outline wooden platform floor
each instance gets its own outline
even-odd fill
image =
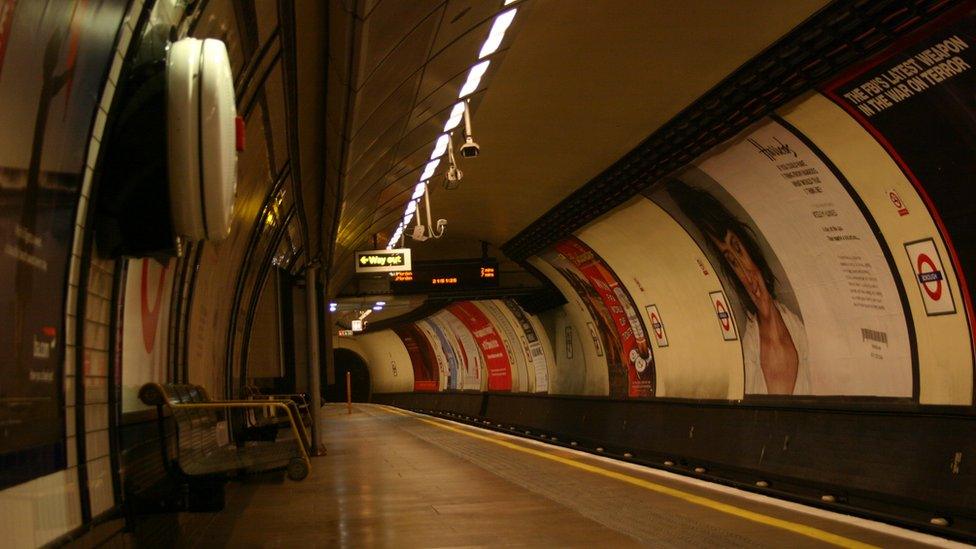
[[[279,474],[232,484],[228,489],[228,506],[180,540],[180,545],[192,547],[475,547],[488,546],[557,547],[792,547],[859,546],[902,547],[922,546],[920,541],[800,512],[725,491],[697,485],[567,451],[448,422],[373,405],[357,405],[349,416],[342,405],[325,408],[328,455],[313,459],[313,473],[302,483],[287,482]]]

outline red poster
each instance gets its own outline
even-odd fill
[[[472,334],[481,350],[486,362],[488,374],[488,391],[511,391],[512,383],[510,360],[500,337],[487,317],[473,304],[469,302],[460,302],[450,306],[448,310],[461,321]]]
[[[2,73],[3,62],[7,45],[9,38],[11,26],[13,19],[13,14],[16,3],[16,0],[0,0],[0,73]]]
[[[571,237],[562,241],[555,246],[555,250],[567,260],[585,277],[588,283],[596,292],[612,319],[617,335],[615,343],[619,345],[619,355],[628,369],[628,397],[648,397],[654,395],[654,368],[652,352],[647,341],[645,329],[629,294],[606,263],[596,253],[580,240]]]
[[[406,348],[411,360],[414,376],[414,392],[436,392],[439,388],[439,373],[437,367],[436,357],[430,343],[423,333],[413,324],[402,326],[394,328],[394,332],[398,335]]]

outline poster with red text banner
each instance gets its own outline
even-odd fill
[[[633,399],[654,396],[654,359],[642,320],[630,295],[607,264],[591,249],[579,239],[572,237],[557,243],[552,253],[542,255],[567,279],[590,309],[604,340],[610,376],[610,392],[613,397],[627,396]],[[626,393],[622,391],[621,383],[625,380],[618,373],[626,367]]]
[[[439,375],[437,369],[437,358],[426,336],[413,323],[395,328],[394,332],[399,336],[405,347],[411,360],[414,377],[414,392],[438,392]]]
[[[173,287],[173,267],[176,260],[170,260],[164,264],[152,259],[132,259],[128,261],[124,287],[121,337],[122,345],[122,412],[128,412],[146,408],[138,398],[139,389],[147,382],[167,382],[169,313]]]
[[[14,9],[16,5],[16,0],[0,0],[0,75],[2,75],[2,71],[4,56],[13,20]]]
[[[510,360],[501,338],[487,316],[471,302],[460,302],[451,305],[448,309],[470,332],[475,339],[485,359],[487,368],[488,391],[512,391],[512,378]]]
[[[976,45],[976,2],[969,1],[892,47],[826,85],[823,93],[844,109],[866,129],[890,155],[917,190],[941,235],[919,230],[915,238],[904,244],[912,260],[928,316],[965,314],[974,335],[972,300],[966,278],[976,276],[976,195],[972,187],[976,177]],[[939,258],[933,238],[944,243],[948,257]],[[958,292],[953,289],[953,282],[958,282]],[[955,277],[942,271],[942,265]]]

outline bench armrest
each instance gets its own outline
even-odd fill
[[[302,435],[297,426],[302,423],[296,420],[291,408],[285,401],[232,401],[216,401],[197,403],[168,403],[169,406],[175,409],[238,409],[261,408],[271,407],[283,410],[287,415],[292,432],[301,450],[301,456],[310,470],[311,468],[311,463],[306,447],[305,439]]]

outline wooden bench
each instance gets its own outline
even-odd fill
[[[174,464],[182,478],[190,483],[190,492],[214,490],[215,481],[222,482],[230,472],[257,472],[285,467],[289,480],[300,481],[307,477],[311,465],[306,447],[308,438],[298,415],[298,409],[294,402],[282,400],[211,400],[203,387],[193,385],[148,383],[140,389],[139,397],[145,404],[156,406],[160,420],[164,419],[163,408],[168,408],[176,426],[177,452]],[[240,445],[219,440],[218,429],[223,423],[220,416],[234,410],[249,411],[269,408],[275,409],[288,420],[292,438],[268,442],[251,442]],[[199,481],[198,490],[194,490],[193,481]]]

